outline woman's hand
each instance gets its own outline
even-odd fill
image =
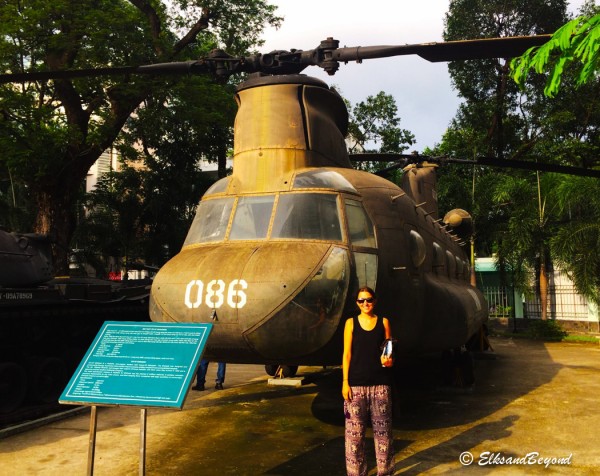
[[[389,357],[381,356],[381,363],[383,367],[392,367],[393,365],[393,358]]]
[[[352,399],[352,391],[347,381],[344,381],[342,387],[342,393],[344,400],[349,401],[353,400]]]

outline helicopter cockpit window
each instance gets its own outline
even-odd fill
[[[204,196],[207,196],[219,193],[222,193],[226,191],[230,178],[231,177],[226,177],[221,179],[216,182],[205,192]]]
[[[337,204],[337,195],[321,193],[293,193],[280,195],[274,220],[271,238],[313,239],[324,240],[342,241],[342,236]]]
[[[268,227],[274,202],[274,195],[263,196],[243,197],[239,199],[236,208],[229,237],[230,240],[240,240],[265,239],[267,235]]]
[[[184,246],[196,243],[218,241],[223,240],[228,224],[234,200],[233,198],[224,198],[220,199],[201,201],[197,208],[195,218],[184,242]]]
[[[376,244],[374,230],[372,223],[361,203],[353,200],[346,200],[346,212],[348,224],[349,235],[351,241],[354,246],[359,246],[375,248]]]
[[[337,172],[324,170],[310,170],[312,171],[303,172],[296,175],[293,187],[297,189],[308,188],[326,188],[357,193],[356,190],[349,181]]]

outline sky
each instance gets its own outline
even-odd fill
[[[278,5],[277,15],[285,17],[282,26],[277,30],[270,28],[264,33],[265,45],[260,48],[261,52],[296,49],[307,50],[315,48],[324,39],[331,37],[340,41],[340,47],[412,44],[442,41],[445,15],[450,2],[446,0],[378,0],[361,1],[353,0],[336,1],[330,0],[270,0],[270,4]],[[354,63],[342,64],[335,76],[329,76],[318,67],[309,67],[303,73],[319,78],[336,87],[353,105],[381,91],[393,95],[396,101],[401,127],[415,134],[416,142],[409,150],[419,152],[438,143],[457,110],[460,101],[452,87],[446,63],[431,63],[417,56],[403,56],[394,58],[366,60],[361,64]],[[576,12],[584,0],[569,1],[569,11]]]

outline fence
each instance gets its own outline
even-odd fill
[[[581,320],[586,321],[590,318],[589,311],[589,305],[587,299],[578,293],[572,283],[565,274],[556,270],[550,277],[550,283],[548,293],[548,318],[562,320]],[[486,286],[482,290],[488,302],[490,317],[514,317],[514,291],[512,287],[502,286]],[[538,296],[532,296],[527,298],[523,304],[525,317],[535,319],[541,318],[541,304]]]

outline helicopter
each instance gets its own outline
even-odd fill
[[[210,323],[214,326],[203,357],[214,361],[263,364],[272,376],[278,368],[293,376],[299,365],[338,365],[341,361],[344,320],[355,312],[357,290],[366,285],[376,290],[379,299],[378,313],[389,318],[399,354],[423,354],[458,349],[479,342],[489,315],[484,295],[471,284],[472,265],[465,251],[469,237],[471,217],[464,210],[454,210],[440,218],[436,188],[436,162],[423,161],[405,165],[401,187],[376,174],[354,169],[346,148],[348,112],[341,96],[323,81],[300,73],[309,66],[318,66],[332,76],[342,63],[414,53],[432,62],[519,56],[529,47],[545,43],[551,35],[391,46],[339,47],[339,41],[329,37],[313,50],[276,51],[237,59],[218,49],[200,60],[146,66],[0,75],[1,82],[114,74],[161,74],[184,73],[209,74],[221,80],[239,72],[250,75],[236,89],[238,108],[234,126],[233,172],[210,187],[201,200],[181,251],[167,262],[154,277],[150,299],[150,317],[153,321]]]

